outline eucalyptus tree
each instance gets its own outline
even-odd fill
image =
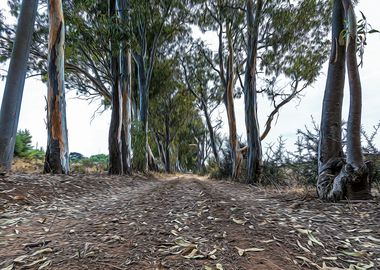
[[[13,157],[17,129],[20,112],[25,79],[27,68],[27,61],[28,61],[37,10],[38,4],[38,0],[23,0],[20,11],[16,30],[14,38],[13,47],[11,55],[1,108],[0,115],[0,172],[5,172],[11,169],[11,164]],[[1,23],[1,31],[5,27],[3,23]],[[0,44],[3,45],[5,41],[1,40]],[[2,60],[4,61],[4,55],[1,56]]]
[[[47,121],[48,139],[44,167],[44,173],[69,174],[69,160],[68,139],[66,117],[65,83],[64,76],[64,55],[65,33],[64,18],[62,4],[62,0],[52,0],[48,2],[49,24],[48,60],[48,82],[47,105]]]
[[[216,31],[218,40],[218,50],[216,56],[205,50],[201,53],[211,67],[218,75],[224,91],[223,98],[227,114],[229,130],[229,139],[232,161],[232,178],[236,179],[240,173],[241,164],[243,157],[237,136],[236,121],[234,105],[235,85],[238,78],[237,74],[242,63],[241,44],[242,44],[241,33],[244,27],[244,17],[241,8],[244,2],[239,0],[229,1],[219,0],[217,1],[201,1],[197,16],[198,20],[197,22],[202,31]]]
[[[120,73],[116,71],[116,79],[121,83],[116,86],[122,91],[122,105],[118,108],[123,111],[123,115],[116,120],[112,120],[115,128],[119,126],[119,122],[123,122],[122,135],[116,135],[117,139],[111,141],[121,141],[123,153],[119,152],[118,159],[123,161],[124,165],[112,173],[129,173],[131,168],[130,159],[130,122],[128,116],[128,106],[131,102],[128,98],[132,96],[130,92],[130,71],[128,63],[128,58],[124,53],[129,45],[128,33],[129,25],[126,21],[126,1],[118,0],[118,14],[109,18],[107,1],[82,1],[72,0],[63,2],[63,9],[66,16],[65,71],[65,81],[66,89],[76,90],[79,97],[91,102],[95,99],[100,99],[104,110],[112,106],[112,87],[115,80],[109,60],[110,56],[120,62]],[[47,80],[48,70],[47,61],[48,28],[49,24],[46,9],[41,8],[36,21],[36,30],[34,34],[28,70],[28,76],[41,76],[43,81]],[[0,49],[3,56],[2,61],[6,60],[9,56],[9,44],[13,37],[12,25],[5,25],[6,30],[0,37]],[[12,14],[17,14],[20,5],[17,0],[8,1]],[[118,162],[110,159],[111,164],[110,168],[114,168]],[[118,147],[111,147],[111,156],[115,156],[112,151]],[[111,38],[114,45],[110,47]]]
[[[242,156],[236,134],[236,123],[233,105],[233,97],[239,93],[239,87],[235,85],[238,80],[245,95],[247,134],[249,158],[247,166],[249,170],[247,182],[257,181],[261,162],[260,157],[260,140],[264,140],[270,131],[273,122],[282,107],[295,98],[299,97],[301,92],[316,79],[327,56],[327,48],[328,41],[325,36],[328,30],[330,5],[320,0],[305,0],[292,3],[283,0],[269,1],[242,1],[238,0],[230,1],[201,1],[197,16],[198,24],[203,31],[217,31],[218,43],[218,50],[216,54],[203,54],[212,68],[219,74],[222,85],[225,90],[224,100],[229,121],[231,153],[233,164],[232,177],[237,178]],[[263,133],[259,134],[257,117],[259,112],[257,102],[257,94],[262,94],[269,99],[273,108],[272,112],[268,115]],[[245,74],[245,79],[241,79],[244,65],[246,65]]]
[[[331,200],[336,201],[344,198],[353,199],[367,199],[371,197],[370,190],[369,169],[363,158],[361,143],[361,109],[362,105],[361,92],[362,92],[357,60],[357,42],[361,43],[365,42],[365,27],[361,27],[361,35],[358,35],[358,30],[353,1],[349,0],[335,0],[334,3],[332,17],[332,44],[328,74],[323,103],[319,146],[318,155],[318,178],[317,189],[319,197],[325,200]],[[342,143],[342,131],[341,127],[342,117],[342,102],[344,89],[345,73],[345,64],[347,69],[350,92],[350,103],[349,114],[347,124],[347,152],[345,160]]]
[[[148,147],[148,119],[149,97],[149,91],[151,84],[152,75],[157,52],[162,45],[175,38],[176,34],[184,30],[185,20],[188,15],[186,1],[171,0],[161,1],[156,0],[146,1],[130,0],[133,39],[132,50],[132,55],[137,67],[137,73],[140,108],[139,109],[140,113],[139,118],[144,136],[141,139],[146,142],[142,145],[146,150]],[[145,160],[140,169],[144,170],[148,170],[148,151],[146,151]]]
[[[184,127],[187,127],[189,122],[191,122],[198,114],[194,107],[194,97],[187,90],[181,80],[181,72],[178,57],[168,59],[158,59],[153,72],[150,98],[152,101],[149,110],[151,117],[151,129],[155,135],[158,148],[163,161],[166,172],[171,172],[173,167],[172,161],[176,161],[174,145],[179,143],[183,138],[177,136],[180,132],[183,134],[191,131],[183,131]]]
[[[220,163],[219,152],[220,144],[222,143],[217,140],[217,134],[216,134],[221,122],[214,123],[213,118],[213,114],[219,107],[223,99],[223,90],[218,80],[218,74],[213,70],[208,68],[207,60],[202,56],[202,52],[206,52],[208,50],[202,42],[191,47],[181,61],[183,72],[184,80],[188,89],[193,95],[197,102],[197,107],[203,112],[203,116],[205,120],[205,125],[208,131],[211,146],[214,158],[218,167]]]

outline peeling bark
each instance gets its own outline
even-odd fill
[[[18,20],[15,39],[12,51],[4,92],[1,108],[0,115],[0,173],[6,172],[10,170],[13,157],[16,136],[20,112],[27,66],[31,44],[32,36],[34,28],[34,24],[37,12],[38,0],[23,0]]]
[[[66,117],[65,86],[64,88],[64,44],[65,40],[64,23],[64,19],[61,0],[48,0],[49,22],[50,22],[49,33],[48,56],[48,86],[47,109],[47,119],[48,139],[45,159],[44,170],[45,173],[63,174],[69,174],[69,160],[68,139]]]

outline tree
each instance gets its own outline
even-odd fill
[[[25,79],[32,37],[38,4],[38,0],[23,0],[17,26],[16,34],[9,66],[8,72],[0,114],[0,172],[11,170],[11,164],[13,157],[18,123],[24,86]]]
[[[256,0],[256,11],[254,16],[254,9],[253,0],[247,0],[247,17],[248,37],[247,60],[245,74],[244,90],[245,94],[245,116],[247,135],[248,156],[247,161],[247,183],[258,182],[259,177],[262,164],[262,151],[258,119],[257,110],[257,85],[256,81],[257,79],[256,75],[257,71],[257,56],[259,33],[259,29],[261,18],[263,3],[261,0]]]
[[[188,127],[188,123],[192,121],[197,114],[193,105],[194,98],[187,90],[181,80],[181,70],[176,66],[180,66],[178,56],[171,59],[164,58],[161,54],[162,58],[157,60],[153,73],[150,99],[152,100],[149,110],[151,117],[151,130],[154,132],[159,154],[164,165],[166,172],[171,172],[174,167],[172,161],[177,161],[174,157],[175,149],[174,145],[180,144],[183,138],[177,137],[179,133],[188,135],[191,132],[183,130]],[[187,140],[185,143],[189,143]]]
[[[243,18],[241,10],[242,1],[236,0],[231,2],[222,0],[217,2],[211,1],[203,1],[198,16],[199,17],[198,24],[203,31],[210,30],[217,31],[218,41],[218,51],[216,56],[210,55],[205,51],[201,52],[214,71],[218,74],[224,91],[223,98],[226,109],[229,129],[229,139],[232,162],[232,178],[235,179],[240,175],[241,162],[243,158],[237,136],[235,111],[234,108],[235,85],[237,78],[238,69],[242,61],[239,47],[241,44],[241,33],[243,25]]]
[[[112,100],[111,98],[112,106],[112,113],[109,134],[109,174],[123,174],[124,171],[123,166],[123,156],[122,131],[123,105],[121,89],[120,84],[120,62],[119,53],[120,49],[119,44],[115,39],[115,35],[110,35],[110,50],[109,48],[110,56],[110,68],[112,79],[111,83],[112,87]],[[108,14],[109,18],[115,26],[117,22],[116,11],[116,0],[108,0]]]
[[[325,200],[331,200],[336,201],[346,197],[349,199],[367,199],[371,197],[370,192],[369,169],[364,162],[361,145],[361,85],[357,61],[357,40],[363,42],[363,37],[358,39],[357,24],[352,0],[334,0],[332,28],[333,28],[332,45],[329,68],[322,111],[321,127],[318,157],[319,162],[318,169],[318,178],[317,189],[319,197]],[[347,157],[345,161],[344,157],[341,136],[342,136],[341,123],[342,100],[344,87],[345,71],[345,64],[347,65],[348,77],[350,92],[350,106],[347,127]]]
[[[207,54],[204,43],[200,43],[195,46],[192,46],[182,61],[183,75],[188,89],[197,100],[197,105],[202,112],[205,120],[205,125],[208,131],[211,146],[215,161],[218,167],[220,163],[219,152],[220,144],[217,140],[216,132],[218,127],[220,127],[220,122],[213,126],[212,116],[213,112],[219,107],[223,99],[223,90],[217,79],[217,74],[213,70],[209,68],[206,60],[202,55],[202,51]],[[202,139],[199,143],[203,143]],[[198,148],[202,150],[202,147]]]
[[[123,171],[124,173],[131,174],[132,172],[131,155],[132,151],[131,144],[131,130],[132,108],[132,63],[131,49],[124,37],[120,44],[120,83],[122,98],[122,147]],[[120,20],[123,26],[126,25],[130,25],[128,18],[127,0],[118,0],[117,3],[119,14]]]
[[[218,52],[214,55],[204,54],[210,65],[219,75],[225,92],[224,99],[229,122],[231,151],[231,156],[233,163],[232,175],[234,179],[238,176],[242,155],[237,138],[233,100],[239,93],[239,87],[235,87],[235,82],[239,81],[240,87],[244,90],[246,101],[247,138],[250,137],[251,148],[247,147],[250,157],[248,167],[250,171],[249,183],[258,178],[254,176],[260,163],[260,140],[264,140],[270,131],[272,123],[282,107],[299,96],[302,91],[316,79],[327,55],[326,46],[328,42],[325,37],[328,30],[328,16],[330,8],[324,1],[316,0],[305,0],[292,4],[288,1],[221,1],[203,1],[198,17],[198,23],[203,31],[217,31],[218,39]],[[272,112],[268,115],[264,130],[260,136],[257,121],[258,108],[255,102],[257,94],[264,94],[270,101],[273,108]],[[246,67],[246,84],[241,78],[244,63]],[[250,20],[245,23],[245,17]],[[258,16],[253,15],[254,10]]]
[[[48,3],[49,23],[50,22],[49,32],[48,55],[48,84],[47,107],[47,122],[48,138],[44,169],[44,173],[65,174],[69,174],[69,160],[68,139],[66,119],[65,83],[64,78],[64,52],[65,34],[64,19],[62,5],[62,0],[51,0]]]

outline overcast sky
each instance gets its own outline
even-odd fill
[[[76,99],[75,91],[67,92],[67,119],[69,135],[69,148],[71,152],[79,152],[87,156],[100,153],[108,153],[108,132],[111,114],[108,110],[101,115],[97,115],[95,119],[91,121],[92,116],[99,106],[97,102],[89,104],[85,101]],[[323,71],[314,85],[304,91],[305,95],[301,101],[295,101],[286,105],[281,111],[279,119],[264,142],[264,146],[268,143],[276,141],[281,134],[287,141],[288,149],[294,149],[297,129],[311,124],[311,115],[319,123],[327,70],[327,65],[324,65]],[[378,63],[380,59],[380,34],[373,34],[368,36],[368,44],[365,50],[364,61],[364,67],[360,70],[363,90],[363,117],[362,122],[365,129],[369,130],[380,121],[380,69]],[[47,89],[46,85],[35,79],[31,78],[26,81],[19,124],[19,129],[29,129],[33,137],[33,145],[46,148],[47,133],[45,123],[46,115],[45,108],[46,104],[45,97]],[[370,0],[361,0],[357,8],[365,14],[369,23],[376,29],[380,29],[380,17],[378,11],[378,1]],[[237,122],[238,134],[244,137],[245,132],[243,99],[236,101],[235,106]],[[263,98],[259,104],[260,129],[263,130],[266,117],[270,111],[267,103]],[[348,109],[348,86],[346,82],[344,110],[342,115],[347,119]],[[0,81],[0,99],[2,99],[5,81]],[[0,8],[4,9],[6,1],[0,0]],[[228,129],[225,122],[224,130],[227,135]],[[376,145],[380,146],[379,138]],[[222,111],[222,117],[226,118]]]

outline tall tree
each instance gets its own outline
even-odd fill
[[[122,146],[123,172],[129,174],[132,172],[131,155],[132,151],[131,146],[131,125],[132,103],[132,64],[131,49],[128,43],[126,38],[124,37],[120,43],[120,85],[122,97]],[[127,0],[117,0],[118,11],[121,23],[123,26],[130,25],[130,21],[128,18],[129,10],[128,12]],[[128,31],[131,28],[127,27]],[[130,36],[130,31],[127,32]]]
[[[21,105],[28,60],[36,15],[37,14],[38,0],[23,0],[18,20],[15,39],[8,71],[0,113],[0,172],[5,172],[10,170],[13,157],[17,129]]]
[[[202,56],[202,52],[208,54],[207,49],[203,43],[201,43],[195,46],[192,46],[182,61],[183,75],[188,89],[197,100],[197,105],[202,112],[205,120],[205,127],[207,128],[210,141],[211,147],[216,164],[219,166],[220,164],[219,152],[220,144],[217,140],[216,132],[218,127],[220,127],[219,123],[214,124],[212,118],[213,114],[223,100],[223,90],[219,83],[218,76],[214,70],[210,69],[205,58]],[[203,144],[203,139],[199,141]]]
[[[262,151],[257,110],[257,75],[256,77],[257,69],[257,54],[259,34],[259,29],[263,5],[263,1],[257,0],[255,10],[254,7],[253,0],[247,0],[247,17],[248,37],[247,60],[245,74],[244,90],[245,94],[245,116],[247,135],[248,157],[246,165],[247,169],[247,183],[258,182],[260,174],[262,159]],[[254,10],[256,11],[254,16]]]
[[[226,110],[229,129],[229,139],[232,161],[232,178],[236,179],[240,173],[241,164],[243,157],[237,135],[235,111],[234,107],[235,85],[238,78],[238,69],[242,61],[241,52],[239,48],[242,42],[240,34],[243,26],[243,15],[241,11],[242,1],[238,0],[230,1],[218,0],[220,1],[203,1],[200,11],[198,23],[202,30],[212,30],[217,32],[218,42],[218,51],[215,58],[203,51],[203,55],[208,62],[212,69],[216,71],[219,76],[224,91],[223,98]]]
[[[133,29],[134,45],[132,55],[137,67],[137,74],[140,108],[139,120],[141,124],[143,135],[141,139],[145,141],[143,145],[145,154],[145,158],[141,170],[148,170],[149,151],[148,138],[148,119],[149,97],[149,91],[151,84],[152,74],[156,58],[157,52],[162,45],[168,40],[173,40],[176,34],[183,28],[184,20],[186,13],[186,7],[183,1],[174,0],[162,1],[154,1],[152,2],[135,0],[131,2],[131,8],[132,12],[131,17],[133,24]]]
[[[47,121],[48,139],[45,160],[44,169],[44,173],[69,174],[69,160],[68,139],[66,119],[65,83],[64,78],[64,53],[65,33],[64,18],[62,4],[62,0],[48,0],[48,6],[49,20],[50,24],[49,31],[48,56],[48,83],[47,106]]]
[[[109,174],[123,174],[123,152],[122,135],[123,101],[123,97],[121,92],[120,81],[120,63],[119,54],[120,50],[119,43],[115,39],[115,35],[110,35],[110,69],[112,77],[112,107],[111,105],[112,111],[109,133]],[[116,0],[108,0],[108,15],[110,19],[115,27],[117,23],[116,8]]]
[[[369,172],[367,165],[364,162],[361,145],[361,109],[362,105],[361,96],[361,84],[357,61],[357,23],[352,0],[335,0],[332,17],[333,39],[329,69],[326,86],[322,112],[320,139],[318,154],[319,165],[318,170],[319,175],[317,186],[318,195],[323,199],[336,201],[345,197],[349,199],[367,199],[371,197],[370,193]],[[342,146],[341,131],[342,98],[343,96],[345,73],[345,64],[347,65],[348,77],[350,92],[350,106],[347,127],[347,158],[345,161]]]

